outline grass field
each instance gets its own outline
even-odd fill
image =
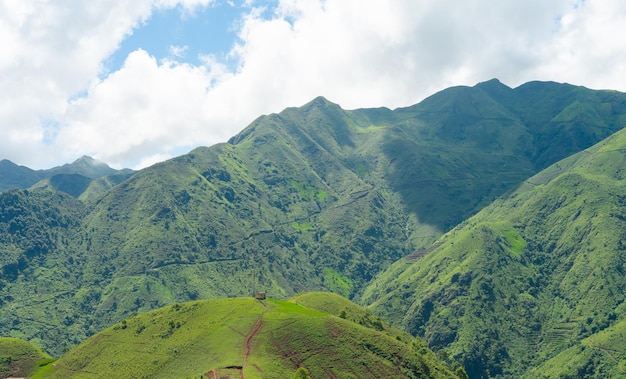
[[[387,377],[408,378],[457,378],[450,369],[439,362],[434,355],[423,343],[375,319],[370,313],[338,295],[323,293],[310,293],[287,301],[271,299],[261,301],[250,298],[220,299],[177,304],[132,317],[97,334],[38,373],[34,378],[247,378],[290,378],[308,372],[312,378],[334,377],[339,378]]]
[[[41,366],[49,363],[53,360],[49,355],[45,353],[38,347],[28,342],[15,338],[8,338],[0,337],[0,378],[13,377],[24,377],[29,376]]]

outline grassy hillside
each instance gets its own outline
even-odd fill
[[[88,188],[93,179],[79,174],[56,174],[37,183],[30,188],[35,189],[40,189],[51,188],[70,195],[77,198]]]
[[[562,378],[566,379],[583,378],[622,378],[626,376],[626,321],[622,319],[614,325],[588,337],[561,352],[557,355],[540,366],[529,371],[525,377],[532,378]]]
[[[131,317],[97,334],[39,373],[35,378],[111,378],[195,378],[200,377],[245,378],[295,378],[307,371],[312,378],[332,377],[341,378],[388,377],[403,378],[458,378],[456,374],[440,363],[432,352],[420,341],[387,326],[374,328],[355,323],[313,308],[304,307],[291,300],[284,301],[271,299],[260,301],[249,298],[207,300],[178,304]],[[322,293],[302,295],[299,300],[332,307],[348,306],[363,313],[367,312],[343,298]]]
[[[20,339],[0,337],[0,378],[15,377],[29,377],[42,366],[50,363],[52,359],[49,355],[43,352],[40,348]]]
[[[282,299],[304,291],[329,290],[357,300],[370,280],[400,257],[427,251],[443,234],[562,155],[573,153],[620,128],[626,116],[626,95],[554,83],[531,83],[512,90],[495,80],[472,87],[451,87],[410,108],[345,110],[321,97],[303,106],[260,117],[227,143],[198,148],[187,154],[145,169],[122,182],[84,181],[62,181],[79,200],[59,195],[51,185],[47,190],[15,191],[0,194],[0,202],[24,202],[27,216],[19,216],[9,208],[0,208],[0,249],[5,253],[0,262],[7,275],[0,279],[0,330],[7,335],[43,342],[53,356],[129,315],[181,301],[234,296],[248,296],[260,287]],[[57,223],[57,215],[62,215],[72,222]],[[30,248],[33,241],[42,241],[35,250]]]
[[[56,174],[40,181],[31,186],[30,189],[37,190],[50,189],[66,193],[74,197],[86,202],[97,199],[101,195],[105,193],[113,187],[121,183],[133,175],[133,171],[114,175],[92,178],[79,174]]]
[[[495,202],[442,237],[430,248],[404,258],[378,277],[366,290],[362,302],[372,303],[372,310],[403,326],[412,333],[424,337],[431,347],[437,346],[452,359],[462,362],[470,377],[519,377],[530,368],[542,365],[527,377],[546,372],[547,377],[559,377],[563,372],[575,378],[577,370],[594,372],[595,377],[604,377],[604,372],[619,375],[624,350],[619,337],[621,326],[609,327],[625,318],[624,297],[626,286],[623,242],[626,237],[626,205],[624,201],[626,132],[622,131],[597,145],[552,166],[528,180],[513,193]],[[612,359],[598,347],[614,355]],[[560,365],[571,358],[569,365]]]

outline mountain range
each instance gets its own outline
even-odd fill
[[[4,188],[17,187],[0,193],[0,334],[29,340],[56,356],[134,313],[143,312],[177,302],[250,295],[262,289],[275,298],[286,299],[304,291],[330,291],[346,296],[416,336],[424,339],[450,367],[459,362],[471,377],[560,377],[622,375],[624,347],[613,342],[622,330],[624,288],[620,183],[625,168],[621,130],[626,124],[626,94],[550,82],[531,82],[513,89],[493,80],[470,87],[452,87],[409,107],[345,110],[321,97],[303,106],[260,117],[226,143],[200,148],[137,172],[100,171],[102,175],[62,171],[18,185],[18,178],[42,174],[2,160],[0,168]]]
[[[370,284],[362,301],[372,305],[372,310],[401,325],[411,333],[425,338],[430,345],[442,347],[450,357],[463,363],[471,377],[502,375],[535,378],[544,374],[548,377],[621,377],[626,372],[622,364],[614,364],[618,357],[625,357],[623,332],[626,256],[624,241],[626,237],[626,205],[624,194],[626,135],[624,129],[590,148],[558,162],[527,180],[513,192],[497,200],[443,236],[424,252],[408,256],[394,264]],[[538,369],[527,372],[528,367],[540,364]]]
[[[132,176],[134,171],[129,169],[117,170],[110,167],[105,163],[87,156],[83,156],[72,163],[45,170],[34,170],[27,167],[18,165],[6,159],[0,161],[0,191],[5,191],[11,189],[20,189],[48,187],[67,193],[75,197],[85,198],[102,193]]]

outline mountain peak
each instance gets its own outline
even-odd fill
[[[18,165],[11,161],[7,159],[2,159],[1,161],[0,159],[0,164],[1,166],[12,167],[18,166]]]
[[[486,93],[490,96],[500,101],[508,104],[512,95],[514,91],[512,88],[502,83],[498,79],[494,78],[494,79],[479,83],[474,88],[480,89]]]
[[[487,81],[478,83],[475,87],[486,89],[495,89],[493,88],[502,89],[506,89],[511,90],[512,88],[502,83],[499,79],[495,78],[494,78]]]
[[[100,166],[107,166],[108,168],[108,164],[102,161],[95,159],[90,156],[86,155],[83,155],[72,163],[71,165],[79,165]]]
[[[327,107],[329,106],[340,107],[339,105],[332,102],[322,96],[318,96],[303,106],[303,108],[320,107]]]
[[[93,179],[98,177],[111,175],[117,172],[117,171],[104,162],[98,160],[86,155],[84,155],[71,163],[65,164],[61,166],[50,169],[49,171],[51,175],[62,174],[79,174]]]

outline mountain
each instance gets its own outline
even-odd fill
[[[141,377],[160,378],[187,377],[218,378],[320,378],[324,377],[341,378],[389,377],[400,378],[467,378],[462,369],[452,370],[441,363],[423,343],[407,334],[391,328],[363,309],[336,295],[321,293],[308,293],[286,301],[272,299],[262,300],[247,298],[205,300],[173,305],[126,319],[90,338],[38,374],[36,378],[69,378],[91,376],[107,378],[132,378]],[[328,308],[343,311],[328,313]],[[358,323],[349,319],[357,317]]]
[[[4,159],[0,161],[0,192],[12,188],[27,188],[43,178],[41,171],[36,171],[24,166],[20,166],[8,160]]]
[[[624,353],[626,349],[626,321],[622,318],[619,322],[576,343],[540,365],[529,370],[527,377],[535,377],[542,378],[559,377],[567,379],[582,378],[623,378],[626,373],[626,367],[624,367]]]
[[[78,174],[93,179],[106,176],[110,176],[122,173],[129,173],[133,171],[129,169],[117,170],[110,167],[104,162],[92,158],[88,156],[84,156],[69,164],[65,164],[61,166],[52,168],[48,170],[44,170],[48,176],[52,176],[60,174]]]
[[[124,181],[134,174],[135,172],[125,171],[120,173],[96,178],[92,178],[79,174],[56,174],[40,181],[31,186],[30,189],[51,189],[63,192],[80,199],[86,201],[98,198],[102,194],[106,193],[108,190]]]
[[[88,185],[75,173],[65,173],[66,195],[52,185],[0,193],[0,273],[0,333],[33,341],[55,356],[129,315],[181,301],[249,295],[260,289],[277,298],[288,298],[303,291],[329,290],[358,301],[373,278],[400,258],[426,251],[446,232],[556,160],[587,147],[619,130],[626,120],[626,94],[610,91],[595,91],[565,84],[534,82],[512,89],[495,80],[470,87],[454,87],[436,94],[414,106],[393,110],[384,108],[347,110],[320,97],[303,106],[260,117],[227,143],[198,148],[185,155],[143,169],[113,187]]]
[[[623,364],[626,354],[624,347],[626,271],[626,203],[623,189],[626,178],[626,130],[622,130],[594,146],[554,164],[526,181],[510,194],[498,200],[444,235],[429,248],[408,256],[392,265],[368,286],[361,301],[371,304],[371,310],[401,326],[412,334],[425,338],[431,347],[437,347],[452,359],[462,363],[470,377],[589,378],[623,377],[626,372]]]
[[[30,376],[42,366],[50,363],[53,359],[39,348],[28,342],[14,338],[8,338],[0,337],[0,377],[4,378],[13,377],[21,377]]]
[[[83,196],[85,198],[90,198],[105,191],[127,179],[135,173],[129,169],[117,170],[110,167],[105,163],[84,155],[72,163],[66,164],[46,170],[33,170],[24,166],[19,166],[8,160],[0,160],[0,191],[11,189],[19,189],[49,187],[70,194],[75,197]],[[90,186],[94,190],[89,190]],[[88,195],[83,195],[86,191]]]

